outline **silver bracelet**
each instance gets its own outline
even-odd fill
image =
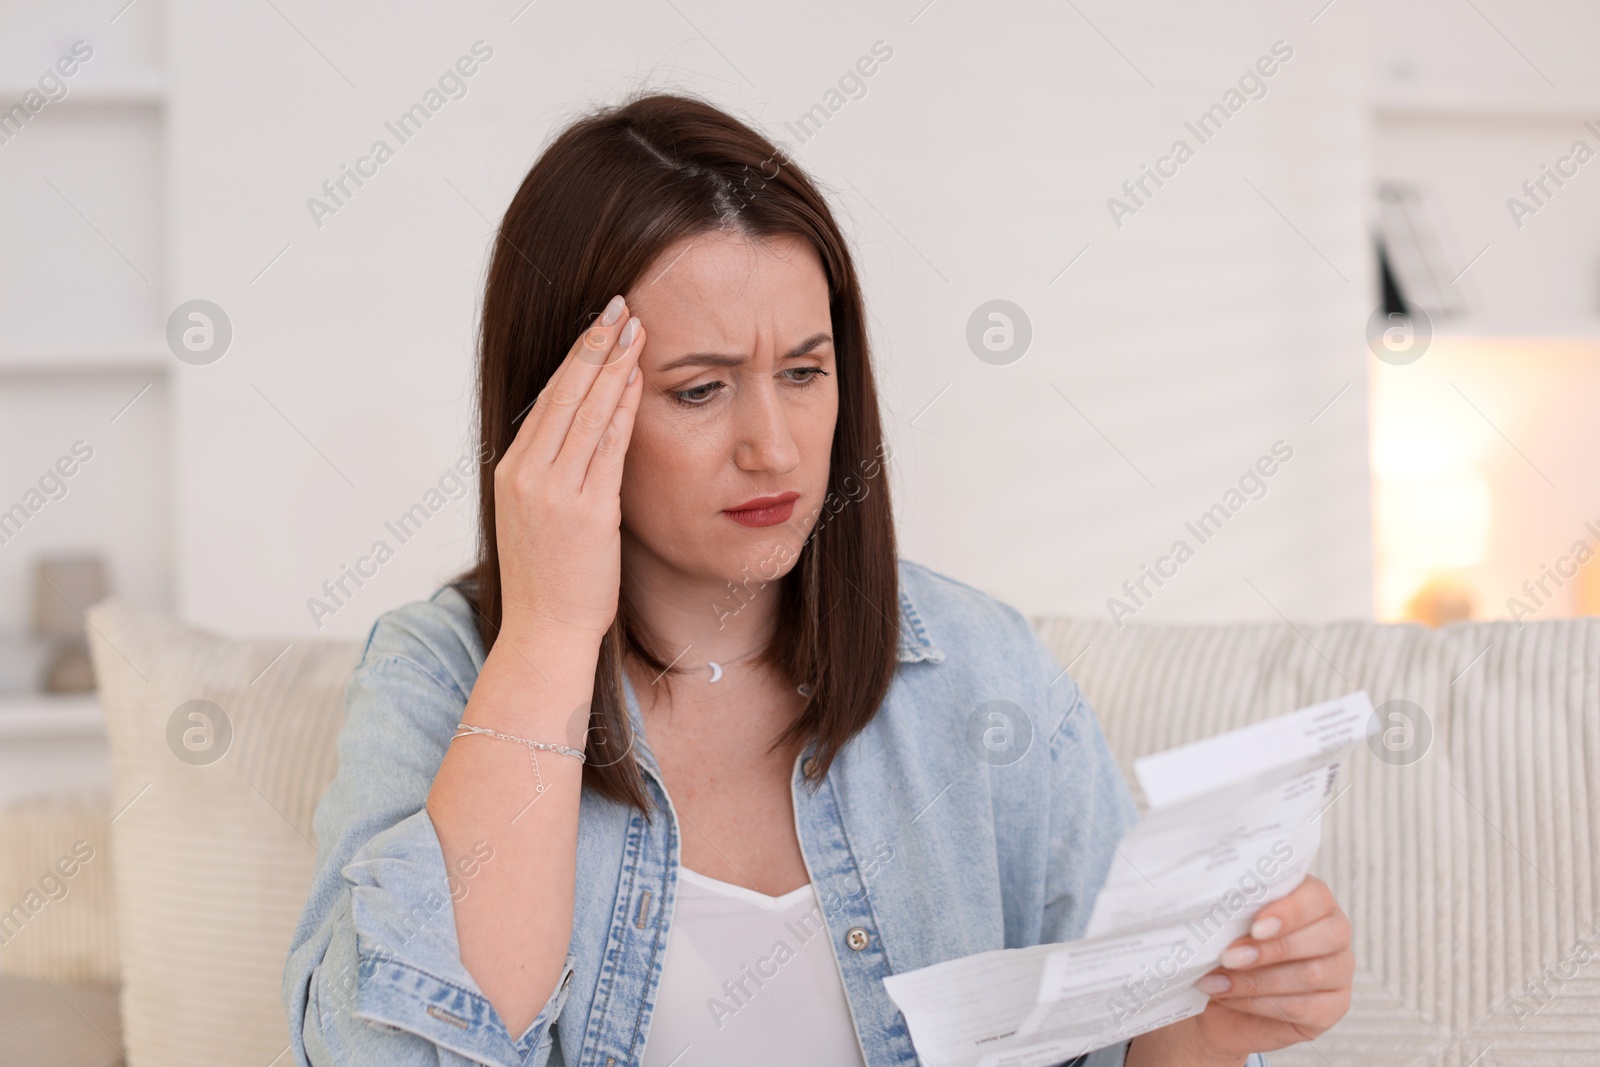
[[[586,756],[582,751],[563,745],[536,741],[512,736],[483,727],[475,726],[460,722],[451,740],[474,734],[517,743],[528,748],[536,780],[536,795],[544,793],[545,789],[537,759],[537,750],[550,751],[577,759],[581,763],[586,763]]]

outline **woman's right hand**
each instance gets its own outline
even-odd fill
[[[621,581],[620,488],[623,464],[643,389],[642,375],[636,373],[645,333],[620,294],[578,339],[525,416],[515,438],[494,469],[495,522],[502,593],[501,637],[542,632],[586,633],[599,642],[616,616]]]

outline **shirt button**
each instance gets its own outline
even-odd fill
[[[866,948],[870,941],[870,934],[865,928],[857,926],[851,928],[846,934],[846,941],[851,950],[860,951]]]
[[[816,763],[812,757],[808,757],[802,761],[802,772],[808,777],[810,776]]]

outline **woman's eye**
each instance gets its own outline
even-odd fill
[[[676,391],[671,394],[677,402],[685,406],[705,406],[715,393],[725,387],[721,381],[713,381],[685,389]],[[830,373],[816,367],[799,367],[783,371],[785,375],[801,374],[805,376],[801,379],[789,378],[792,383],[802,388],[809,386]]]
[[[798,367],[785,372],[789,374],[802,373],[808,375],[802,380],[795,383],[802,386],[811,385],[821,377],[825,377],[829,373],[817,367]]]
[[[722,382],[714,381],[683,390],[677,391],[672,394],[677,401],[687,406],[703,406],[713,393],[707,391],[722,387]]]

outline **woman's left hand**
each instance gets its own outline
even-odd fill
[[[1211,1002],[1201,1014],[1183,1021],[1193,1025],[1193,1041],[1203,1056],[1224,1059],[1281,1048],[1320,1036],[1349,1010],[1354,967],[1349,920],[1325,883],[1309,874],[1295,890],[1260,909],[1252,923],[1250,936],[1235,941],[1223,954],[1221,966],[1199,979],[1197,987],[1211,995]],[[1218,977],[1227,981],[1227,989],[1215,992],[1210,988]]]

